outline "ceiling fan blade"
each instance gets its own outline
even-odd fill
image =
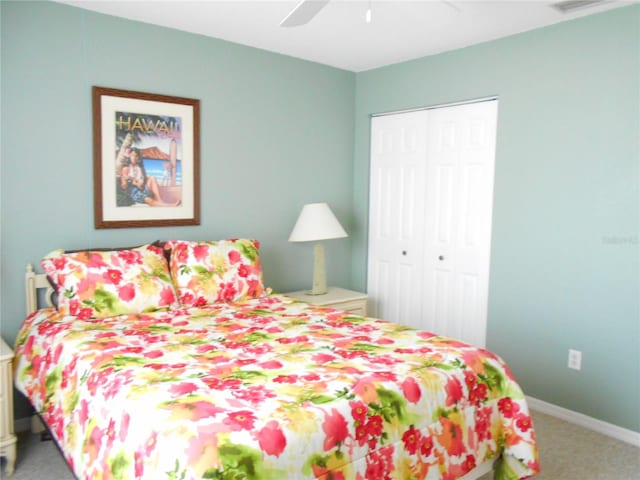
[[[462,12],[462,9],[458,6],[452,2],[447,0],[440,0],[448,6],[460,13]]]
[[[325,7],[329,0],[302,0],[282,21],[280,24],[281,27],[291,27],[303,25],[309,22],[321,9]]]

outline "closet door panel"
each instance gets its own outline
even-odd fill
[[[421,313],[420,291],[423,257],[424,205],[425,143],[426,111],[372,118],[372,132],[370,182],[370,230],[369,234],[368,291],[371,314],[388,320],[419,327]],[[381,279],[383,270],[387,278]]]
[[[447,311],[447,318],[426,318],[424,322],[439,333],[461,339],[484,347],[486,340],[486,318],[488,298],[489,263],[497,109],[497,102],[493,101],[429,110],[427,139],[427,190],[443,191],[437,196],[427,195],[425,229],[425,304],[447,302],[447,307],[435,307],[435,311]],[[428,273],[434,270],[441,272],[439,276],[448,275],[450,289],[447,295],[442,295],[442,288],[432,284],[434,277]]]

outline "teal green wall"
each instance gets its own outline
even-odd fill
[[[368,199],[369,114],[497,95],[499,102],[487,346],[507,360],[528,395],[635,431],[640,431],[639,191],[640,135],[640,7],[635,5],[451,52],[357,74],[354,185],[354,218],[360,219],[353,242],[353,284],[357,289],[366,286],[366,242]],[[568,348],[583,351],[582,371],[567,370]]]
[[[465,49],[357,74],[217,40],[98,14],[55,3],[1,1],[2,36],[0,206],[0,304],[2,337],[12,342],[24,316],[23,270],[53,248],[132,245],[161,238],[207,239],[247,235],[261,240],[266,284],[282,291],[306,287],[311,279],[312,255],[308,246],[286,242],[302,203],[327,200],[350,233],[350,239],[327,242],[328,281],[347,287],[366,289],[369,114],[494,95],[500,98],[494,211],[488,346],[507,359],[528,395],[640,432],[640,333],[638,251],[640,7],[624,8]],[[93,229],[91,107],[92,84],[201,99],[202,225],[194,227],[99,230]],[[568,348],[583,350],[583,369],[579,373],[566,369]],[[17,398],[16,417],[26,416],[26,404]]]
[[[23,274],[27,263],[36,262],[53,248],[134,245],[159,239],[215,239],[229,237],[254,237],[261,241],[265,283],[281,292],[309,287],[312,279],[313,250],[309,244],[289,244],[288,237],[303,203],[327,201],[345,227],[350,232],[352,196],[354,73],[184,32],[129,21],[55,3],[1,1],[2,118],[1,172],[1,335],[11,344],[25,315]],[[94,230],[93,221],[91,86],[95,85],[196,98],[201,101],[201,226],[188,227]],[[328,282],[349,287],[351,274],[349,239],[326,242]],[[16,418],[24,416],[24,403],[17,398]]]

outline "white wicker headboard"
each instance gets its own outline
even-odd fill
[[[26,268],[25,280],[26,296],[26,304],[27,316],[39,308],[37,293],[39,289],[45,289],[45,305],[49,307],[53,306],[53,298],[54,290],[49,282],[46,274],[39,274],[34,272],[32,265],[28,264]]]

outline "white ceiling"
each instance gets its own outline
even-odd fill
[[[536,0],[532,1],[518,0],[487,1],[483,0],[332,0],[307,25],[287,28],[278,26],[282,19],[297,5],[298,1],[246,0],[182,0],[58,0],[63,3],[103,13],[200,34],[357,72],[468,46],[521,32],[631,4],[638,1],[606,1],[596,6],[582,8],[566,14],[550,6],[556,1]],[[372,14],[371,24],[365,22],[366,10],[370,6]]]

